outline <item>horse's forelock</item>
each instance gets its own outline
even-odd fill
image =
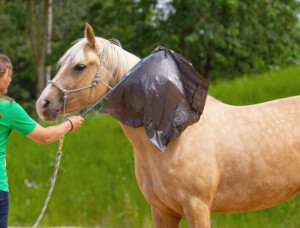
[[[85,38],[82,38],[77,40],[72,43],[72,47],[68,49],[65,53],[59,60],[57,63],[57,66],[61,66],[63,62],[67,60],[68,59],[72,62],[70,63],[74,63],[81,57],[82,57],[83,52],[82,51],[85,45],[87,45],[88,42],[87,41]]]

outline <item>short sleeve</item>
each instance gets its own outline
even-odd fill
[[[37,124],[37,122],[32,119],[20,105],[15,102],[11,105],[9,112],[10,114],[9,120],[10,119],[9,123],[12,130],[16,130],[22,134],[24,136],[25,136],[31,133],[35,128]]]

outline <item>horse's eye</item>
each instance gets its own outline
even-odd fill
[[[87,67],[83,64],[78,64],[74,66],[74,70],[79,71],[81,71],[85,69]]]

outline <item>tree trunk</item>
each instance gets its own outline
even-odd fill
[[[44,61],[41,61],[37,67],[37,84],[36,91],[37,91],[36,95],[37,99],[43,90],[45,86],[45,82],[44,78],[45,80],[44,67]]]
[[[205,66],[204,71],[204,77],[209,80],[210,80],[212,71],[213,71],[213,64],[214,66],[213,60],[212,53],[214,53],[214,48],[212,48],[212,50],[210,52],[208,57],[207,57]]]
[[[190,47],[189,43],[188,43],[184,41],[184,56],[189,59],[190,59]]]
[[[51,53],[51,44],[52,32],[53,14],[53,0],[49,0],[48,15],[48,26],[47,47],[47,57],[50,57]],[[51,78],[51,66],[48,65],[47,67],[46,74],[46,82],[48,82]]]
[[[43,30],[43,34],[40,34],[42,38],[40,44],[41,46],[40,51],[41,49],[40,58],[38,61],[37,72],[37,83],[36,98],[38,98],[43,90],[46,84],[45,77],[45,67],[46,57],[47,47],[48,33],[49,9],[49,1],[51,0],[44,0],[44,29],[41,29],[42,32]],[[35,16],[38,17],[38,15]]]
[[[206,59],[206,61],[204,69],[204,77],[209,80],[210,80],[212,71],[213,71],[214,63],[213,58],[215,50],[215,47],[213,43],[211,44],[209,44],[209,48],[208,55]],[[217,20],[217,2],[215,0],[211,0],[211,8],[212,16],[214,19],[215,24]],[[212,32],[215,34],[216,34],[216,31]]]
[[[50,49],[50,54],[52,49],[47,47],[51,45],[49,43],[51,39],[52,27],[52,19],[49,23],[50,16],[52,18],[52,0],[37,1],[33,0],[28,0],[27,5],[28,12],[30,17],[29,26],[29,34],[31,47],[33,56],[34,64],[37,68],[36,93],[36,98],[40,95],[43,90],[45,86],[45,70],[46,54],[48,53],[48,49]],[[43,9],[44,14],[41,14],[41,9]],[[50,32],[50,38],[49,35],[49,27],[51,27]]]
[[[198,67],[200,75],[204,76],[204,72],[202,64],[203,64],[203,63],[202,59],[203,61],[202,54],[202,50],[199,46],[197,54],[199,67]]]

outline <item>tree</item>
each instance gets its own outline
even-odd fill
[[[49,0],[48,5],[49,3],[48,10],[48,15],[47,32],[47,57],[50,57],[51,55],[51,43],[52,33],[53,15],[53,0]],[[46,69],[46,81],[50,80],[51,78],[51,67],[49,64]]]
[[[41,1],[37,0],[27,0],[27,9],[29,16],[28,32],[30,40],[31,47],[35,65],[37,69],[36,97],[38,97],[44,88],[45,86],[45,67],[47,51],[48,41],[48,32],[52,30],[48,28],[49,17],[51,14],[49,10],[50,6],[50,0],[45,0]],[[51,6],[52,8],[52,3]]]
[[[155,13],[154,8],[157,2],[156,0],[129,0],[125,1],[117,0],[104,1],[100,0],[93,0],[87,7],[87,21],[92,25],[97,36],[109,39],[114,37],[121,41],[123,47],[127,50],[141,57],[148,55],[154,48],[160,44],[160,41],[156,38],[155,30],[156,30],[153,19]]]
[[[14,73],[15,77],[9,91],[12,96],[23,105],[34,108],[29,101],[36,98],[45,85],[45,66],[49,76],[50,68],[55,75],[55,64],[74,40],[83,37],[85,22],[89,22],[94,28],[96,35],[107,39],[114,37],[121,41],[123,48],[141,57],[149,55],[156,46],[161,45],[174,50],[190,59],[196,69],[204,76],[213,80],[217,78],[232,78],[238,75],[256,72],[260,72],[294,63],[299,60],[300,52],[300,30],[298,14],[300,9],[300,2],[296,0],[207,0],[128,0],[124,1],[118,0],[92,0],[88,1],[82,0],[75,1],[69,0],[60,1],[46,0],[11,1],[3,0],[0,3],[0,52],[5,53],[11,57],[14,65]],[[53,22],[51,27],[51,7],[53,3]],[[51,53],[47,49],[51,39]]]
[[[278,66],[286,65],[295,62],[299,53],[299,21],[297,17],[299,10],[299,2],[295,0],[277,0],[273,1],[263,0],[212,0],[208,1],[192,0],[174,0],[168,4],[174,9],[164,20],[159,21],[161,31],[165,31],[162,37],[163,40],[192,60],[192,61],[201,74],[208,78],[225,77],[232,77],[240,74],[263,71]]]

